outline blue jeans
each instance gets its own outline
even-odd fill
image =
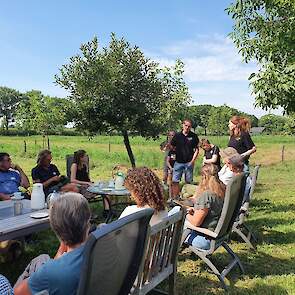
[[[192,231],[192,233],[188,236],[187,243],[192,246],[200,249],[207,250],[210,248],[210,241],[204,237],[200,235],[197,235],[196,231]]]
[[[175,162],[173,169],[173,173],[172,182],[180,182],[182,177],[183,172],[185,176],[185,182],[187,183],[191,183],[193,180],[193,169],[194,167],[188,163],[181,163]]]

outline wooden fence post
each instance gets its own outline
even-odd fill
[[[281,152],[281,161],[284,162],[284,155],[285,151],[285,147],[283,144]]]
[[[111,145],[109,141],[108,150],[110,154],[111,151]]]
[[[47,147],[49,151],[50,149],[50,141],[48,136],[47,138]]]
[[[26,153],[27,149],[26,142],[24,139],[24,153]]]

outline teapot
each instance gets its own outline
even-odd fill
[[[31,197],[31,209],[34,210],[39,210],[44,208],[45,206],[45,195],[43,189],[43,184],[41,183],[34,183],[33,186]]]

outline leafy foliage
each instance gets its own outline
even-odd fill
[[[33,90],[26,93],[27,100],[21,102],[18,108],[16,117],[18,126],[26,130],[33,130],[44,134],[48,134],[48,132],[56,131],[62,129],[66,125],[68,121],[67,114],[70,107],[70,103],[66,99],[54,97],[45,96],[39,91]]]
[[[234,22],[233,31],[230,35],[246,62],[248,62],[253,59],[258,61],[260,68],[258,73],[252,73],[249,78],[252,89],[256,99],[256,105],[266,109],[282,107],[288,113],[295,111],[295,10],[295,0],[235,0],[227,10],[228,14],[233,18]]]
[[[16,90],[6,87],[0,87],[0,116],[4,116],[4,126],[7,131],[9,126],[9,119],[13,118],[13,117],[20,102],[26,100],[26,97],[22,94]]]
[[[265,131],[270,134],[295,134],[295,119],[294,114],[292,117],[291,115],[287,117],[286,116],[282,116],[271,114],[267,114],[269,115],[262,116],[259,120],[259,126],[264,127],[265,127]]]
[[[112,33],[109,47],[100,49],[97,38],[81,46],[81,55],[72,56],[69,63],[60,69],[60,74],[55,76],[56,82],[70,92],[70,98],[76,107],[72,117],[78,127],[94,132],[115,129],[123,134],[125,143],[132,165],[136,164],[129,144],[128,133],[135,133],[145,137],[157,137],[177,115],[176,110],[180,107],[185,106],[189,99],[188,91],[183,79],[183,65],[180,61],[176,62],[176,67],[160,69],[158,64],[145,57],[142,51],[136,46],[132,47],[124,38],[118,39]]]

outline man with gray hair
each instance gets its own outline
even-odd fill
[[[44,290],[51,294],[61,295],[68,294],[76,294],[79,282],[82,260],[83,260],[84,244],[87,240],[90,227],[90,222],[91,212],[87,200],[81,194],[68,192],[52,202],[49,215],[51,227],[60,241],[60,246],[53,260],[47,255],[42,255],[36,258],[29,264],[24,273],[18,280],[14,288],[14,295],[24,295],[35,294]]]

